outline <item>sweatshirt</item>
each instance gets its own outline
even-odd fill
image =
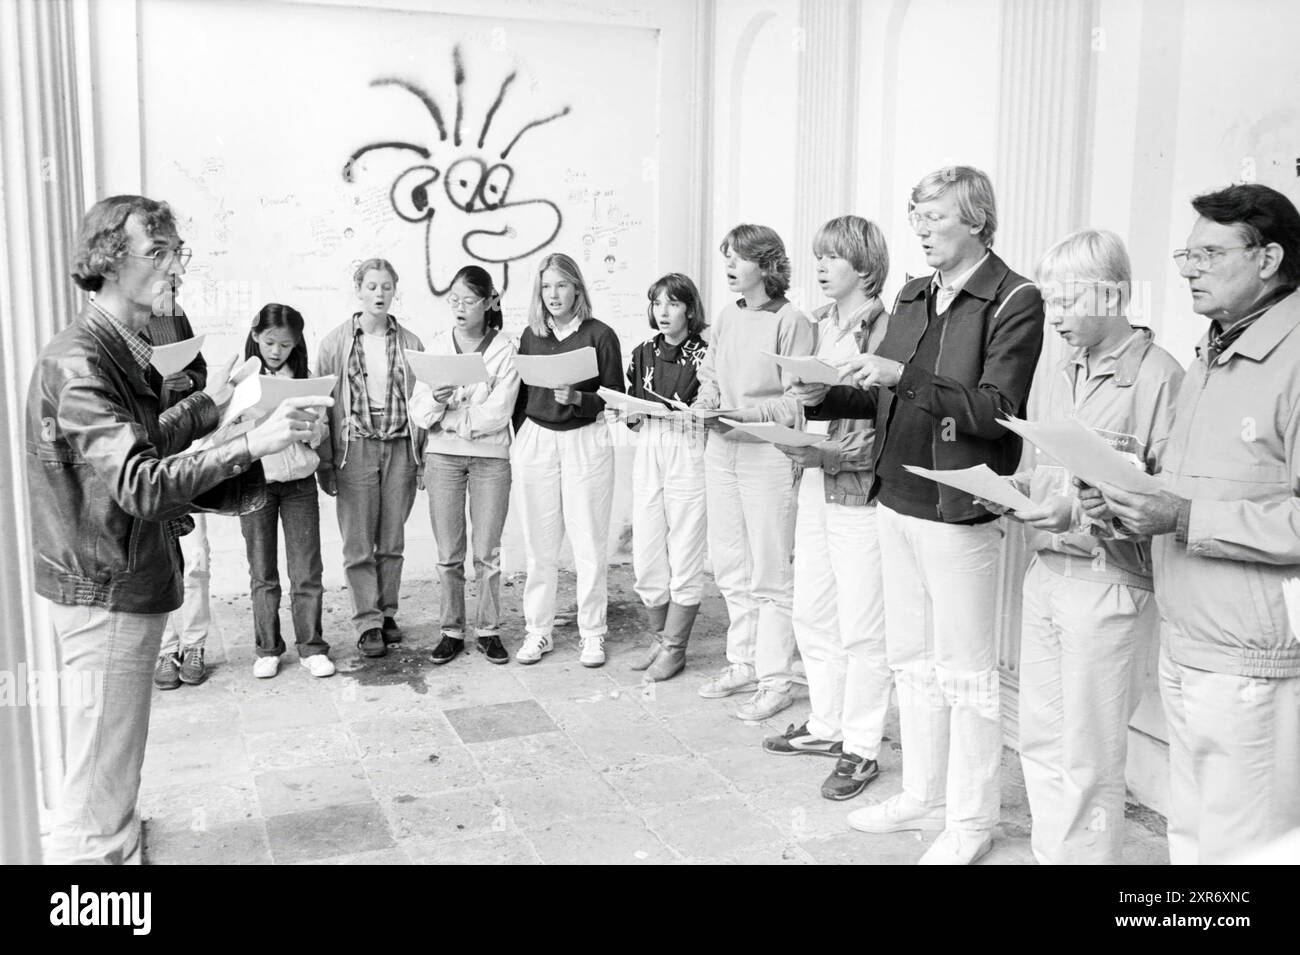
[[[527,327],[519,338],[518,355],[554,355],[576,351],[588,346],[596,348],[598,376],[571,385],[580,393],[579,405],[561,404],[554,399],[554,389],[522,385],[513,418],[517,431],[526,418],[545,428],[559,431],[575,429],[598,421],[606,403],[595,394],[599,387],[625,392],[620,342],[612,328],[595,318],[588,318],[562,340],[558,340],[552,330],[540,337]]]

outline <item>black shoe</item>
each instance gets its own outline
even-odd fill
[[[357,645],[363,656],[370,657],[382,657],[387,654],[387,649],[382,631],[378,628],[370,628],[363,633],[359,639]]]
[[[382,639],[385,644],[401,644],[403,635],[394,618],[390,616],[383,617],[382,632]]]
[[[850,799],[860,794],[879,774],[877,761],[849,753],[844,753],[837,762],[833,772],[822,784],[822,796],[827,799],[839,801]]]
[[[432,662],[436,665],[443,665],[450,662],[464,650],[464,639],[443,635],[439,643],[432,653]]]
[[[490,663],[503,664],[509,661],[508,655],[497,635],[476,638],[476,649],[485,654]]]
[[[169,690],[181,687],[180,666],[179,659],[171,653],[158,656],[153,681],[155,686],[162,690]]]
[[[192,647],[184,651],[180,662],[179,677],[182,682],[188,685],[199,685],[206,679],[207,671],[204,662],[204,649],[200,647]]]
[[[810,754],[836,758],[841,756],[842,742],[816,738],[808,730],[806,722],[796,728],[792,723],[784,733],[778,736],[769,736],[764,739],[762,745],[765,751],[773,754],[782,755]]]

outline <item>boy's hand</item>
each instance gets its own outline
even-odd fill
[[[1061,495],[1053,495],[1041,502],[1035,502],[1035,506],[1014,512],[1014,518],[1032,527],[1052,533],[1065,533],[1073,524],[1073,498]]]
[[[794,463],[804,468],[821,467],[824,461],[824,456],[820,446],[788,446],[779,444],[775,446]]]
[[[821,405],[830,391],[830,386],[822,383],[795,382],[789,389],[789,393],[802,405],[806,407]]]

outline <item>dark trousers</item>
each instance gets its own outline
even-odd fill
[[[268,505],[240,518],[249,563],[256,650],[258,656],[279,656],[287,649],[280,635],[279,613],[281,590],[277,565],[277,518],[284,528],[286,556],[291,587],[291,607],[298,652],[301,657],[328,652],[329,646],[322,638],[322,563],[320,547],[319,509],[315,479],[308,477],[299,480],[267,483]]]

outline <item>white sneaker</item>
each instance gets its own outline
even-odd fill
[[[987,830],[967,830],[945,829],[917,863],[921,865],[969,865],[976,862],[990,851],[992,844],[992,832]]]
[[[305,657],[299,657],[299,665],[308,670],[313,677],[322,678],[334,675],[337,668],[326,654],[315,654]]]
[[[278,673],[279,661],[279,656],[259,656],[255,661],[253,665],[253,673],[256,678],[266,679],[275,677]]]
[[[544,654],[553,650],[554,646],[550,635],[543,636],[527,635],[523,644],[516,653],[515,659],[518,664],[533,664],[539,661]]]
[[[749,700],[736,709],[735,714],[737,718],[747,721],[760,721],[770,717],[792,705],[793,699],[792,694],[768,687],[760,687]]]
[[[752,691],[758,688],[754,668],[745,664],[730,664],[716,676],[699,687],[698,693],[700,697],[708,699],[722,699],[735,693]]]
[[[598,636],[586,637],[581,638],[581,644],[580,663],[585,667],[601,667],[606,661],[604,646],[605,638],[603,634]]]
[[[946,829],[945,807],[930,808],[922,807],[902,792],[879,804],[864,807],[849,814],[847,820],[851,828],[859,831],[877,834],[911,830],[940,831]]]

